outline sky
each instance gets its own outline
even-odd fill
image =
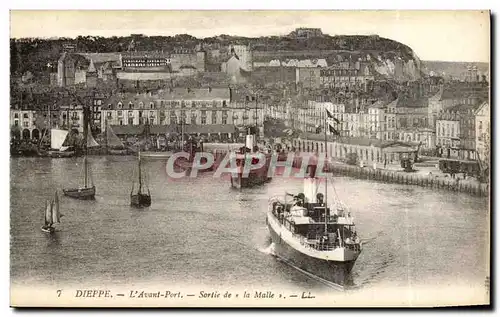
[[[422,60],[478,62],[490,62],[490,17],[488,11],[207,11],[121,11],[117,10],[87,11],[55,10],[23,11],[11,11],[10,34],[11,38],[31,37],[75,37],[79,35],[126,36],[135,33],[150,35],[172,35],[186,33],[200,38],[223,34],[253,37],[275,35],[286,35],[298,27],[312,27],[321,28],[324,33],[332,35],[365,35],[374,34],[398,41],[411,47]]]

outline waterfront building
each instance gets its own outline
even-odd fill
[[[199,89],[181,88],[175,88],[155,93],[131,94],[120,94],[113,96],[106,101],[102,107],[101,124],[101,129],[104,130],[106,123],[115,126],[141,126],[147,123],[152,126],[157,133],[167,133],[172,130],[172,126],[184,125],[186,133],[209,134],[216,134],[221,133],[228,137],[235,131],[235,126],[254,125],[255,119],[260,125],[263,121],[263,104],[257,104],[257,110],[254,102],[244,103],[231,103],[231,94],[229,88],[203,88]]]
[[[490,156],[491,143],[490,130],[490,107],[488,102],[483,102],[475,112],[476,141],[476,150],[478,157],[480,160],[489,164]]]

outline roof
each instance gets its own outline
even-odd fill
[[[122,53],[76,53],[74,54],[79,55],[91,60],[95,63],[99,63],[97,64],[108,62],[119,62],[120,60],[120,54]]]
[[[144,130],[144,126],[142,125],[112,125],[110,126],[115,134],[120,135],[137,135],[142,134]]]
[[[166,52],[156,51],[133,51],[129,52],[122,52],[121,54],[123,58],[130,58],[134,57],[147,58],[166,58],[170,57],[170,53]]]
[[[230,93],[229,88],[199,88],[187,90],[186,88],[174,88],[172,91],[168,90],[161,90],[156,93],[148,94],[124,93],[111,96],[105,103],[106,106],[102,108],[105,110],[108,104],[114,105],[120,102],[126,106],[130,102],[134,104],[142,101],[145,105],[158,100],[192,100],[203,101],[226,100],[230,100]]]
[[[211,133],[234,133],[236,130],[235,126],[232,125],[215,124],[211,125],[184,125],[184,132],[187,134],[191,134],[198,133],[202,134]],[[116,135],[141,135],[144,131],[144,125],[110,125]],[[177,132],[181,131],[181,125],[172,124],[170,125],[150,125],[150,134],[163,134]]]

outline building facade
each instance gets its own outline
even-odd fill
[[[490,134],[490,108],[488,103],[484,102],[477,110],[475,114],[476,138],[476,151],[478,155],[478,159],[489,164],[490,156],[491,141]]]

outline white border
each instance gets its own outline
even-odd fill
[[[203,0],[191,1],[156,1],[152,2],[136,1],[112,0],[103,1],[87,0],[61,1],[47,0],[38,2],[23,0],[9,0],[1,3],[6,8],[1,11],[1,20],[4,25],[2,43],[6,43],[3,52],[2,74],[3,104],[2,109],[4,113],[0,118],[4,121],[1,126],[4,131],[0,143],[3,155],[3,159],[0,166],[0,179],[2,179],[1,201],[3,205],[4,221],[4,240],[2,244],[3,251],[2,272],[2,310],[6,310],[9,315],[15,314],[13,310],[9,308],[9,280],[10,234],[9,183],[9,163],[8,138],[9,118],[8,114],[9,106],[9,48],[8,44],[9,32],[9,9],[234,9],[300,9],[304,10],[323,9],[436,9],[447,9],[451,10],[462,9],[491,9],[494,14],[500,12],[498,8],[500,1],[488,1],[476,0],[472,1],[458,0],[448,2],[432,0],[407,1],[401,2],[387,0],[369,1],[350,0],[335,3],[331,0],[315,1],[303,1],[292,3],[265,1],[266,0],[239,1],[233,0],[229,1],[209,2]],[[294,313],[289,311],[285,312],[272,311],[268,314],[289,314]],[[496,82],[490,89],[498,91],[498,86]],[[50,314],[50,312],[38,312],[34,315]],[[353,313],[358,314],[366,313],[374,314],[370,311]],[[102,316],[108,312],[100,312],[95,315]],[[322,314],[340,313],[342,312],[322,312]],[[62,312],[62,314],[75,314],[75,312]],[[140,315],[142,312],[134,312],[133,315]],[[251,314],[260,314],[265,313],[260,311]],[[179,312],[166,312],[171,315]],[[491,228],[498,228],[495,223]],[[438,312],[424,312],[434,314]],[[497,40],[498,34],[494,34]],[[496,72],[496,68],[490,72]],[[495,140],[494,146],[498,145]],[[305,312],[296,312],[302,314]]]

